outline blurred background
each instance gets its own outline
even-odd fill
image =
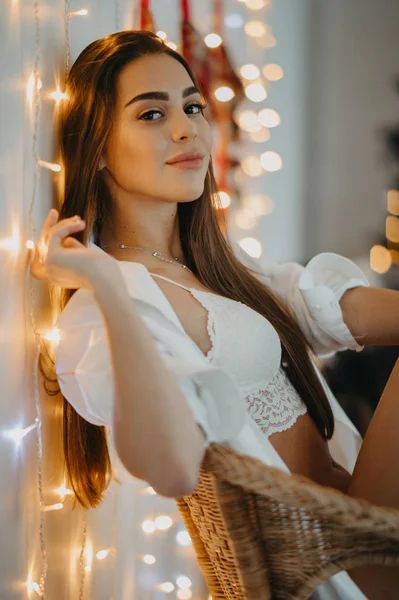
[[[223,208],[219,208],[220,223],[226,235],[259,260],[294,261],[304,264],[318,252],[335,252],[353,259],[364,271],[373,285],[398,289],[399,211],[399,2],[393,0],[211,0],[2,0],[0,7],[0,266],[1,272],[0,427],[0,526],[1,530],[0,599],[10,600],[26,598],[117,600],[208,599],[209,593],[196,563],[190,540],[172,500],[159,497],[143,482],[132,479],[111,485],[101,508],[91,511],[72,510],[72,496],[65,484],[61,450],[61,403],[45,394],[37,364],[40,347],[53,352],[58,332],[51,327],[57,316],[51,311],[47,289],[28,276],[28,253],[50,208],[62,194],[62,172],[55,130],[67,69],[87,44],[116,30],[149,28],[188,57],[207,89],[215,146],[214,160]],[[323,367],[336,396],[363,435],[398,354],[398,347],[339,353]]]

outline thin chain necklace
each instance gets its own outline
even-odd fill
[[[167,254],[161,252],[153,251],[143,248],[133,246],[129,246],[124,244],[120,244],[116,245],[106,245],[102,247],[104,248],[108,247],[115,248],[119,248],[123,249],[128,248],[139,250],[149,253],[153,256],[163,261],[168,263],[175,264],[187,270],[192,273],[192,271],[185,265],[181,263],[177,262],[179,257],[174,257],[174,260],[167,260],[166,258],[162,258],[161,255],[168,256]]]

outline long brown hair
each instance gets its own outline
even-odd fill
[[[65,169],[65,191],[59,219],[79,214],[86,222],[86,229],[75,236],[84,244],[88,244],[88,236],[92,234],[94,243],[100,245],[101,233],[106,224],[112,200],[101,172],[97,168],[101,156],[106,147],[116,103],[116,89],[118,75],[123,67],[132,61],[147,55],[167,54],[182,64],[198,88],[198,83],[190,67],[181,55],[171,49],[152,33],[143,31],[122,31],[93,42],[82,51],[70,71],[66,88],[68,99],[65,103],[61,121],[60,140]],[[288,309],[236,256],[222,232],[216,216],[218,207],[216,183],[210,162],[202,196],[194,202],[178,203],[179,230],[185,262],[202,284],[216,293],[245,304],[268,319],[278,332],[282,345],[282,356],[288,364],[286,370],[291,381],[307,406],[308,412],[324,439],[331,439],[334,428],[334,419],[330,405],[311,360],[311,349],[295,319]],[[82,418],[64,398],[64,414],[63,441],[67,472],[78,502],[85,508],[98,506],[110,479],[111,467],[104,427],[92,425]],[[61,305],[62,309],[76,290],[64,290]]]

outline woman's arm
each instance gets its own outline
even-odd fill
[[[102,314],[107,334],[114,374],[115,397],[113,431],[116,449],[123,464],[131,474],[150,483],[159,494],[169,497],[176,497],[191,493],[196,487],[199,469],[205,451],[203,430],[195,422],[190,408],[176,382],[159,355],[150,333],[135,310],[119,269],[109,269],[92,276],[93,292]]]
[[[348,290],[344,293],[340,301],[344,321],[354,338],[362,345],[399,345],[399,291],[380,288],[364,287],[357,287]]]

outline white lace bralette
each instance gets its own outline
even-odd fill
[[[249,414],[267,436],[288,429],[293,426],[299,416],[307,413],[307,407],[291,383],[281,364],[281,345],[277,332],[267,319],[243,303],[209,292],[186,287],[160,275],[152,274],[187,290],[202,304],[208,313],[207,330],[212,346],[206,356],[208,361],[227,371],[239,388],[246,403]]]

